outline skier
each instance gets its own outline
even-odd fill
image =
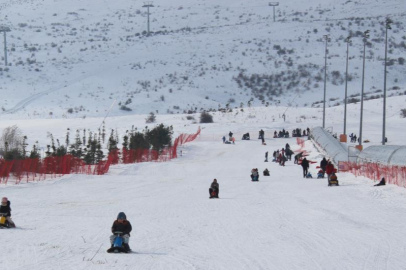
[[[209,189],[210,198],[220,198],[218,197],[219,191],[219,184],[217,183],[217,179],[214,179],[212,183],[210,188]]]
[[[373,186],[381,186],[386,185],[386,183],[385,178],[382,178],[380,182],[377,184]]]
[[[1,213],[5,215],[3,216],[7,219],[6,220],[11,228],[15,228],[16,226],[14,222],[12,221],[11,216],[11,207],[10,209],[11,202],[5,197],[3,197],[1,201],[0,212]]]
[[[130,222],[128,221],[124,212],[120,212],[118,215],[116,220],[114,221],[111,229],[112,233],[118,232],[122,232],[123,234],[122,236],[124,244],[123,243],[124,248],[124,252],[130,252],[131,250],[129,246],[130,231],[131,232],[132,231],[132,227]],[[112,234],[114,235],[110,236],[111,248],[106,252],[112,252],[114,248],[114,242],[117,236],[117,235]]]
[[[307,159],[305,158],[304,158],[301,163],[301,165],[303,169],[303,177],[305,178],[308,172],[309,167],[309,163]]]
[[[323,172],[324,174],[326,170],[326,167],[328,163],[325,157],[324,157],[322,161],[320,163],[320,167]]]

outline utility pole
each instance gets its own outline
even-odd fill
[[[273,19],[275,23],[275,7],[278,6],[279,6],[279,2],[269,2],[269,6],[272,6],[273,8]]]
[[[324,91],[323,114],[323,123],[322,127],[325,128],[325,119],[326,101],[326,87],[327,69],[327,49],[328,41],[330,41],[329,35],[325,35],[323,36],[326,42],[325,47],[325,68],[324,85]]]
[[[10,32],[11,31],[9,27],[4,26],[0,26],[0,33],[3,32],[4,34],[4,50],[5,66],[7,66],[8,65],[7,60],[7,47],[6,32]]]
[[[367,30],[364,32],[363,39],[364,44],[363,59],[363,65],[362,80],[362,84],[361,103],[360,122],[360,128],[359,141],[359,145],[357,145],[357,149],[361,151],[363,150],[362,141],[362,136],[363,118],[363,109],[364,91],[364,86],[365,68],[365,55],[367,39],[369,38],[369,30]]]
[[[386,91],[387,65],[387,44],[388,30],[392,29],[391,28],[391,26],[389,25],[393,23],[391,19],[387,17],[386,22],[386,29],[385,48],[385,54],[384,73],[384,90],[383,109],[383,120],[382,139],[382,145],[385,145],[386,139],[386,134],[385,136],[386,130],[386,99],[387,93],[386,95],[387,89]]]
[[[344,131],[341,137],[340,138],[340,142],[347,142],[346,124],[347,116],[347,92],[348,76],[348,72],[349,54],[349,46],[351,43],[351,36],[348,36],[345,40],[347,44],[347,48],[346,65],[346,71],[345,90],[345,97],[344,101],[345,105],[344,110]]]
[[[148,19],[147,23],[147,27],[148,37],[150,34],[150,14],[149,9],[150,7],[154,7],[153,4],[153,2],[151,1],[147,1],[146,3],[145,1],[143,7],[146,7],[147,9],[147,17],[148,17],[147,21]]]

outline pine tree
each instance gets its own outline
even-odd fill
[[[30,159],[36,159],[40,158],[39,148],[38,145],[36,145],[34,144],[29,156]],[[36,143],[38,144],[38,140]]]
[[[153,129],[149,131],[146,132],[146,137],[147,141],[151,144],[153,149],[156,150],[161,151],[164,147],[172,145],[171,144],[171,143],[173,132],[173,128],[172,126],[166,127],[162,124],[160,124]]]
[[[66,148],[68,148],[70,141],[70,130],[71,129],[67,128],[66,139],[65,137]]]
[[[106,132],[105,127],[105,123],[103,120],[102,133],[102,140],[104,144],[105,142]]]
[[[116,136],[114,135],[114,131],[112,128],[111,133],[111,134],[109,138],[108,145],[108,150],[109,154],[110,152],[118,149],[117,145],[118,143],[116,139]]]

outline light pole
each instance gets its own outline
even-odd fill
[[[346,72],[345,89],[345,93],[344,106],[345,104],[344,111],[344,131],[342,135],[340,137],[340,142],[347,142],[346,126],[347,114],[347,92],[348,76],[348,72],[349,54],[349,46],[351,43],[351,36],[348,36],[345,40],[345,42],[347,43],[347,47],[346,66]]]
[[[360,132],[358,140],[359,140],[359,144],[357,146],[357,150],[358,148],[361,152],[363,148],[362,145],[362,136],[363,118],[363,108],[364,90],[364,86],[365,68],[365,58],[366,44],[367,40],[369,37],[369,30],[367,30],[364,32],[363,39],[364,44],[363,59],[363,65],[362,80],[362,84],[361,103],[360,122]]]
[[[9,27],[4,26],[0,26],[0,32],[3,32],[4,34],[4,50],[5,66],[7,66],[8,65],[7,60],[7,47],[6,32],[10,32],[11,31]]]
[[[323,36],[326,42],[325,47],[325,67],[324,84],[324,91],[323,108],[323,123],[322,127],[325,128],[325,119],[326,101],[326,88],[327,70],[327,47],[328,41],[330,41],[329,35],[325,35]]]
[[[387,42],[388,30],[392,29],[391,28],[391,26],[389,25],[393,23],[391,19],[387,17],[386,22],[386,29],[385,48],[385,54],[384,73],[384,89],[383,108],[383,120],[382,139],[382,145],[385,145],[386,139],[386,134],[385,136],[386,128],[386,87],[387,67]]]
[[[148,17],[147,21],[148,19],[147,24],[147,30],[149,36],[150,34],[150,16],[149,18],[150,14],[149,9],[150,7],[154,7],[153,4],[153,2],[151,1],[147,1],[146,3],[145,1],[143,7],[146,7],[147,9],[147,17]]]
[[[279,6],[279,2],[270,2],[269,5],[270,6],[274,7],[273,8],[273,17],[275,23],[275,7],[278,6]]]

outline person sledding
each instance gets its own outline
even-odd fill
[[[11,228],[15,228],[16,226],[12,219],[11,218],[11,207],[10,209],[11,202],[5,197],[3,197],[1,201],[0,212],[0,227]]]
[[[220,198],[218,197],[219,193],[219,185],[217,181],[217,179],[214,179],[212,183],[211,182],[211,187],[209,189],[210,198]]]
[[[320,169],[317,174],[317,178],[319,179],[324,178],[324,171],[321,169]]]
[[[263,171],[263,175],[266,176],[270,176],[270,173],[268,169],[267,168]]]
[[[126,253],[131,252],[130,245],[129,247],[130,232],[132,231],[132,227],[130,222],[128,221],[126,216],[124,212],[120,212],[117,217],[117,218],[113,223],[111,230],[113,234],[113,235],[110,236],[111,248],[106,251],[110,253],[115,252],[122,252]]]
[[[259,175],[258,170],[259,169],[255,168],[251,170],[251,177],[252,181],[259,181]]]
[[[337,175],[333,172],[330,176],[328,182],[329,182],[328,186],[339,186]]]
[[[382,178],[380,182],[377,184],[373,186],[382,186],[386,185],[386,183],[385,178]]]

